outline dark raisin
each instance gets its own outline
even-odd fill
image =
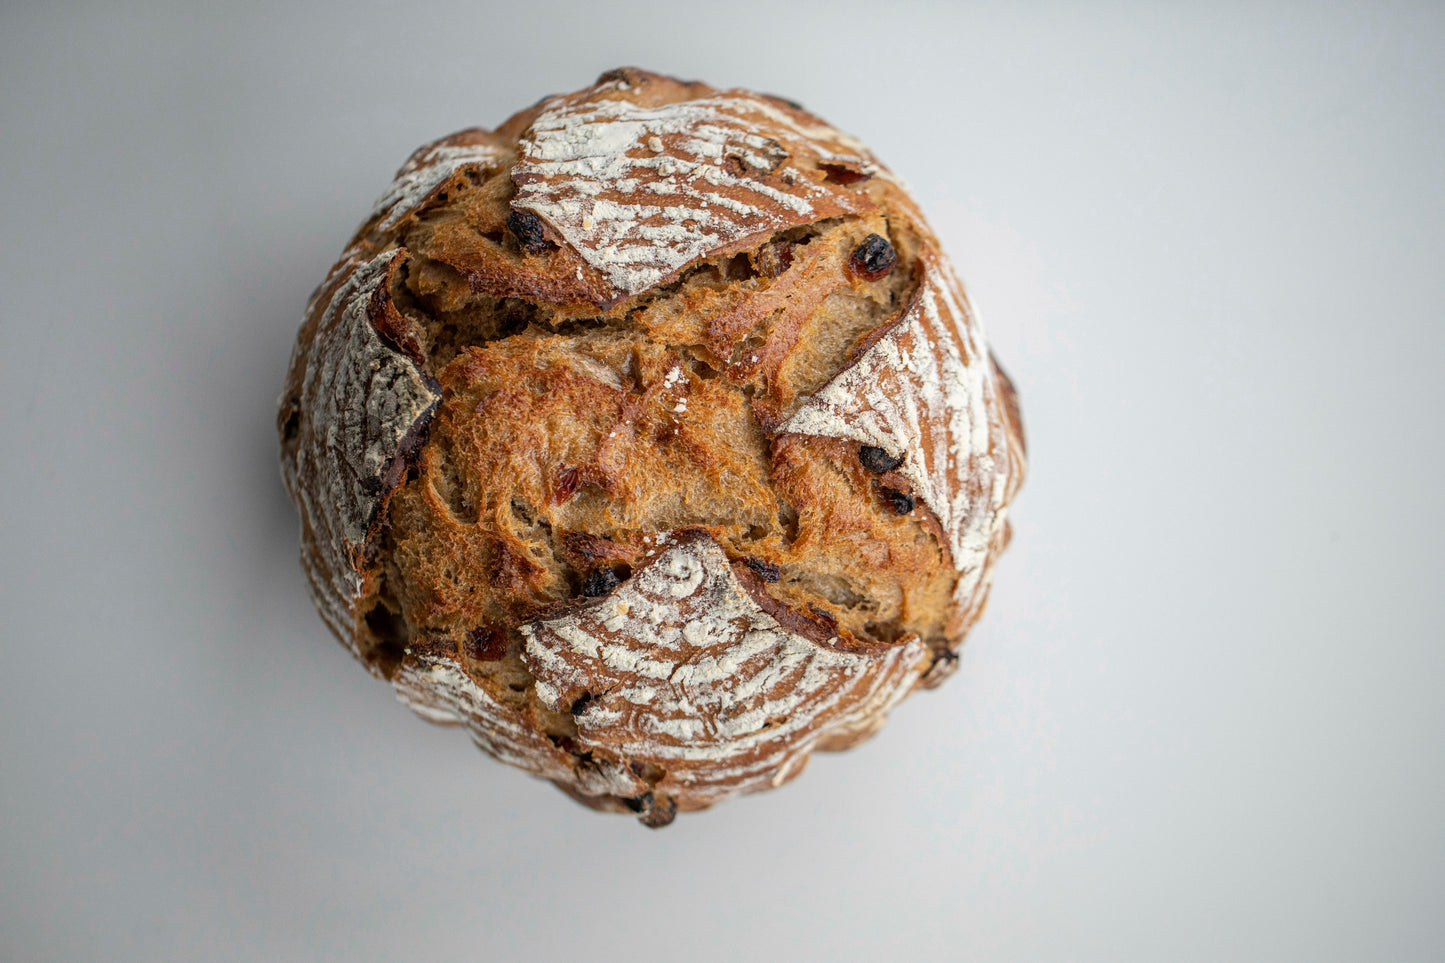
[[[755,557],[749,557],[744,560],[749,568],[763,580],[770,583],[774,583],[780,580],[780,570],[776,565]]]
[[[642,824],[650,828],[662,828],[672,823],[676,816],[677,808],[675,800],[669,796],[664,796],[650,802],[648,808],[640,815],[639,820]],[[646,796],[652,796],[649,792]]]
[[[757,272],[768,278],[777,277],[785,272],[793,261],[793,243],[784,240],[765,245],[759,252],[756,259]]]
[[[897,254],[890,242],[874,232],[867,236],[850,257],[849,266],[853,274],[867,281],[876,281],[890,273],[897,262]]]
[[[506,223],[509,230],[516,238],[523,249],[529,253],[538,254],[545,252],[550,245],[546,238],[542,222],[536,214],[523,210],[513,210],[508,216]]]
[[[464,652],[467,657],[476,661],[498,661],[506,655],[507,641],[506,634],[491,626],[484,625],[470,631],[464,643]]]
[[[582,583],[581,591],[584,596],[595,597],[607,595],[621,583],[612,569],[603,567],[589,573]]]
[[[902,465],[904,459],[903,455],[895,456],[889,455],[884,449],[872,446],[862,446],[859,451],[858,458],[863,467],[870,472],[879,474],[895,470]]]
[[[639,796],[630,798],[625,798],[622,800],[627,807],[636,813],[646,813],[652,808],[654,800],[654,795],[650,790]]]
[[[885,487],[881,489],[883,495],[890,503],[894,513],[901,516],[911,513],[915,506],[915,497],[892,488]]]
[[[593,701],[595,697],[592,693],[584,691],[572,704],[569,711],[574,717],[585,712],[589,704]]]

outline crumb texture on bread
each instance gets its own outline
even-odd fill
[[[277,413],[284,480],[301,516],[303,568],[323,619],[350,650],[424,718],[463,726],[488,754],[552,781],[583,803],[657,825],[739,793],[770,789],[798,775],[814,749],[846,749],[872,733],[913,688],[935,686],[957,666],[957,648],[985,605],[994,565],[1009,540],[1007,510],[1026,469],[1016,392],[988,351],[976,318],[934,235],[899,181],[860,143],[788,101],[624,68],[580,92],[546,98],[491,131],[473,127],[419,148],[401,169],[308,305]]]

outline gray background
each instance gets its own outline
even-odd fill
[[[1445,954],[1445,605],[1441,498],[1445,344],[1445,17],[1440,6],[728,3],[707,5],[428,4],[6,4],[0,14],[0,493],[0,957],[7,959],[528,959],[1425,960]],[[303,302],[393,171],[417,143],[467,125],[498,123],[513,110],[626,63],[789,95],[864,138],[912,184],[950,249],[1021,392],[1034,457],[991,605],[950,685],[915,697],[861,750],[817,759],[799,782],[654,831],[590,812],[414,717],[348,658],[311,610],[296,563],[297,521],[278,484],[271,414]]]

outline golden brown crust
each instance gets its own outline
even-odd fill
[[[814,749],[843,749],[869,736],[914,685],[934,686],[958,664],[954,652],[981,611],[1024,465],[1022,426],[1014,388],[989,355],[963,293],[911,198],[864,146],[780,98],[686,82],[626,68],[575,94],[545,98],[491,132],[469,128],[415,151],[308,306],[278,413],[284,479],[301,513],[303,566],[327,625],[424,717],[464,725],[485,751],[548,779],[595,809],[634,812],[648,825],[795,777]]]

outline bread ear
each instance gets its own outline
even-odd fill
[[[369,259],[354,255],[339,264],[321,295],[314,299],[302,334],[310,336],[293,363],[294,394],[283,399],[282,474],[288,490],[300,513],[303,529],[303,565],[318,609],[329,626],[359,657],[368,654],[358,640],[362,586],[372,565],[368,555],[391,495],[402,482],[407,460],[419,445],[440,400],[440,387],[404,349],[406,327],[392,301],[391,288],[406,252],[395,248]]]

